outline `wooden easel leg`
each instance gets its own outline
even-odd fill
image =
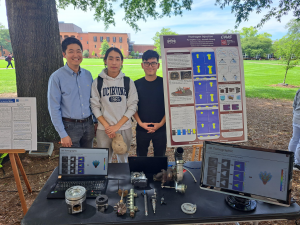
[[[198,161],[202,161],[201,160],[202,146],[199,146],[198,159]]]
[[[16,163],[15,154],[13,153],[9,153],[9,155],[13,171],[15,180],[17,187],[23,211],[24,216],[27,212],[27,207],[23,191],[21,184],[21,180],[20,179],[19,174]]]
[[[195,156],[196,146],[193,146],[192,159],[191,161],[194,161]]]
[[[16,161],[17,164],[19,168],[25,183],[27,187],[29,193],[32,193],[32,189],[31,188],[27,177],[25,171],[23,167],[20,159],[18,153],[14,153]]]

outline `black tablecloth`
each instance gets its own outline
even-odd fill
[[[110,205],[107,211],[103,213],[96,211],[95,204],[95,199],[87,199],[87,209],[82,213],[71,215],[67,213],[67,206],[64,199],[47,199],[46,197],[51,187],[57,179],[58,173],[58,169],[56,168],[35,200],[22,221],[23,225],[31,224],[35,225],[40,224],[46,225],[61,224],[157,224],[208,223],[217,222],[267,220],[284,219],[295,219],[300,217],[300,207],[295,203],[288,207],[278,206],[261,202],[258,202],[256,210],[252,212],[243,212],[237,211],[231,208],[226,204],[225,199],[226,195],[199,189],[200,170],[201,162],[186,162],[186,166],[199,169],[190,169],[198,181],[196,184],[191,175],[187,172],[184,174],[183,183],[187,185],[186,194],[176,193],[174,189],[162,189],[159,182],[153,182],[151,177],[148,177],[150,187],[157,189],[157,209],[154,215],[150,201],[148,199],[148,216],[145,216],[144,207],[144,199],[141,194],[144,190],[135,190],[139,197],[134,200],[140,211],[136,212],[135,217],[131,218],[128,212],[125,216],[118,217],[112,207],[121,199],[117,193],[118,185],[118,180],[109,180],[106,194],[109,199],[108,204]],[[124,163],[118,164],[109,164],[109,178],[120,178],[120,188],[128,190],[133,187],[130,183],[130,174],[128,164]],[[184,203],[192,203],[197,205],[197,210],[195,214],[191,215],[186,214],[181,211],[181,205]],[[160,205],[160,199],[163,194],[167,205]],[[153,189],[147,191],[149,198],[153,193]]]

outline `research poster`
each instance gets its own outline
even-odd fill
[[[36,98],[23,98],[0,98],[0,149],[18,149],[33,150],[37,150],[37,125],[36,102]]]
[[[236,142],[247,141],[247,126],[245,92],[243,62],[243,58],[241,49],[240,38],[238,34],[201,34],[197,35],[166,35],[160,36],[161,52],[163,71],[165,104],[167,135],[167,143],[168,147],[195,145],[199,144],[206,140],[221,142]]]

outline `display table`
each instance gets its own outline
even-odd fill
[[[67,224],[157,224],[155,225],[164,224],[211,223],[238,221],[272,220],[281,219],[296,219],[300,217],[300,207],[295,203],[288,207],[284,207],[258,202],[256,210],[252,212],[243,212],[237,211],[231,208],[226,204],[225,199],[226,195],[208,191],[202,190],[199,187],[200,169],[191,169],[198,182],[196,184],[191,175],[187,172],[184,174],[183,183],[187,185],[187,189],[185,194],[176,193],[174,189],[160,189],[161,182],[153,182],[152,177],[148,177],[151,188],[156,188],[157,194],[157,209],[154,215],[150,199],[148,199],[148,216],[145,216],[144,205],[144,198],[141,196],[142,190],[135,190],[139,197],[135,199],[135,204],[139,209],[134,218],[129,217],[129,210],[125,216],[118,217],[112,207],[121,199],[117,194],[118,184],[118,180],[109,180],[106,194],[109,198],[108,203],[110,206],[105,213],[97,212],[95,206],[95,199],[87,199],[87,209],[82,213],[71,215],[67,213],[67,206],[64,199],[47,199],[46,196],[57,178],[58,174],[58,168],[56,168],[51,175],[32,205],[23,219],[21,224],[25,225],[34,224],[52,225]],[[129,165],[124,163],[118,164],[109,164],[109,178],[120,178],[120,188],[129,190],[132,186],[130,183],[130,178]],[[197,205],[197,210],[195,214],[191,215],[186,214],[181,211],[181,205],[184,203],[192,203]],[[202,162],[188,162],[184,165],[194,168],[200,168]],[[160,199],[164,194],[166,205],[160,205]],[[147,191],[149,198],[153,193],[152,189]]]

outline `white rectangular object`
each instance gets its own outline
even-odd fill
[[[37,150],[37,123],[36,102],[36,98],[32,97],[19,97],[17,98],[0,98],[0,149],[24,149],[28,151],[31,150]]]

